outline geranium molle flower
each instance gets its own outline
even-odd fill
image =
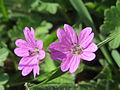
[[[51,58],[54,60],[62,60],[61,66],[61,70],[64,72],[68,70],[72,73],[76,71],[80,63],[81,59],[88,61],[92,61],[95,57],[95,54],[94,53],[98,48],[96,44],[92,42],[92,41],[94,37],[94,32],[93,34],[92,29],[91,27],[87,27],[81,31],[79,35],[77,37],[77,35],[73,28],[67,24],[64,25],[64,30],[63,30],[59,28],[57,31],[57,36],[60,41],[61,42],[53,42],[49,47],[50,52],[51,50]]]
[[[35,37],[34,30],[32,27],[31,30],[27,27],[25,27],[24,32],[24,36],[25,34],[26,41],[21,39],[16,40],[16,41],[15,43],[18,48],[17,47],[14,51],[17,56],[22,57],[22,58],[19,63],[18,68],[20,70],[22,70],[22,75],[24,76],[28,75],[33,69],[34,78],[37,76],[35,75],[39,75],[39,61],[43,59],[45,56],[45,52],[46,51],[42,50],[43,45],[43,41],[41,40],[35,40]]]

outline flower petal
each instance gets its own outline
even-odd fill
[[[20,61],[18,67],[19,70],[22,70],[25,66],[29,65],[28,64],[31,60],[31,59],[27,57],[23,57]]]
[[[22,69],[22,75],[25,76],[29,74],[32,70],[33,68],[34,70],[34,66],[38,65],[38,61],[36,57],[24,57],[23,62],[22,60],[19,64],[19,68],[21,65],[21,68],[18,69]],[[26,61],[26,62],[25,63],[25,61]],[[24,67],[22,67],[22,66],[23,66]]]
[[[95,43],[91,43],[87,48],[82,51],[87,51],[94,52],[98,49],[97,45]]]
[[[62,60],[62,62],[60,66],[62,71],[65,72],[70,68],[70,64],[72,59],[70,59],[74,56],[72,54],[68,54],[64,60]]]
[[[39,75],[39,65],[35,65],[33,70],[34,76],[35,79],[36,75]]]
[[[96,55],[94,53],[90,52],[85,52],[85,51],[80,55],[81,59],[89,61],[93,61],[91,60],[95,59]]]
[[[68,70],[72,73],[76,71],[79,66],[80,62],[80,56],[76,55],[74,55],[71,61],[73,62],[70,64],[70,69]]]
[[[43,48],[43,41],[41,40],[37,40],[36,45],[40,50]]]
[[[56,51],[67,52],[69,48],[70,47],[61,42],[54,42],[51,44],[50,45],[48,49],[52,51]]]
[[[22,57],[29,56],[29,52],[27,48],[16,48],[15,50],[14,48],[14,53],[18,56]]]
[[[59,51],[55,51],[51,53],[50,57],[54,60],[62,60],[67,57],[66,56],[64,53],[63,53]]]
[[[33,28],[31,26],[31,34],[34,41],[35,39],[35,33]]]
[[[84,42],[88,37],[91,33],[92,32],[92,28],[91,27],[87,27],[83,29],[78,36],[78,39],[80,44]]]
[[[57,36],[60,41],[61,42],[65,42],[63,43],[69,46],[69,44],[72,42],[68,40],[70,39],[66,36],[66,32],[63,30],[59,28],[57,31]]]
[[[67,36],[66,35],[65,31],[60,28],[58,28],[57,31],[57,36],[61,42],[65,40],[63,39]]]
[[[85,40],[80,44],[82,48],[84,48],[88,47],[88,46],[92,41],[94,37],[94,33],[91,33],[87,38],[86,40]]]
[[[28,67],[33,66],[38,62],[34,61],[33,63],[34,57],[28,57],[30,56],[26,57],[23,57],[20,61],[18,67],[19,70],[21,70],[25,67]],[[30,64],[31,64],[31,65],[30,66]]]
[[[32,71],[33,67],[24,67],[24,69],[22,71],[22,75],[25,76],[27,75]]]
[[[31,31],[30,30],[28,27],[25,27],[24,32],[25,37],[28,42],[33,46],[35,45],[35,37],[33,27]]]
[[[25,40],[19,39],[15,41],[16,46],[20,47],[24,47],[27,43]]]
[[[40,60],[44,58],[45,58],[45,51],[44,50],[40,50],[40,55],[38,56],[38,60]]]
[[[66,37],[68,37],[70,39],[71,43],[77,43],[77,35],[73,28],[69,25],[68,24],[64,24],[64,29],[66,33]]]

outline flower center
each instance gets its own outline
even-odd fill
[[[35,56],[40,54],[38,53],[40,53],[38,48],[34,48],[34,50],[29,50],[29,55],[31,56]]]
[[[82,52],[82,49],[80,45],[76,43],[72,44],[72,47],[70,49],[71,53],[74,54],[78,55],[79,54]]]

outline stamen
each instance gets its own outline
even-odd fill
[[[29,50],[29,55],[35,56],[40,54],[38,53],[40,53],[38,48],[33,49],[35,50]]]
[[[81,53],[82,51],[82,49],[80,45],[76,43],[71,43],[73,44],[70,49],[70,52],[73,54],[77,54],[77,55]]]

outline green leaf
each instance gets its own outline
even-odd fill
[[[44,72],[50,72],[58,67],[55,66],[54,60],[51,59],[49,55],[50,54],[46,54],[46,58],[44,59],[44,63],[41,64],[41,68],[42,66],[41,70]]]
[[[74,79],[72,75],[67,73],[63,74],[63,75],[52,80],[47,83],[51,83],[49,84],[53,83],[51,84],[55,83],[53,84],[58,83],[56,84],[60,83],[58,84],[69,83],[74,83]]]
[[[31,4],[32,10],[36,10],[40,12],[46,13],[47,12],[51,14],[55,14],[57,11],[57,9],[59,5],[56,3],[52,3],[39,1],[34,2],[32,5]]]
[[[0,0],[0,10],[2,13],[5,20],[8,20],[9,19],[8,14],[8,13],[5,7],[4,0]]]
[[[12,41],[14,41],[19,38],[24,38],[23,31],[23,30],[25,26],[25,24],[27,27],[28,24],[26,25],[26,23],[27,22],[28,23],[28,21],[24,19],[25,20],[21,19],[18,19],[17,23],[16,21],[17,25],[14,25],[12,29],[10,31],[9,29],[8,35]]]
[[[0,27],[0,41],[7,41],[5,40],[8,39],[3,36],[7,33],[5,32],[4,31],[4,30],[6,26],[5,24],[1,24]]]
[[[112,50],[112,54],[111,52],[113,58],[120,69],[120,55],[118,51],[116,50]]]
[[[12,29],[9,30],[8,35],[12,41],[15,41],[16,39],[18,39],[18,38],[24,38],[23,30],[25,27],[29,27],[30,28],[31,27],[35,28],[37,26],[40,24],[40,20],[38,20],[39,19],[39,17],[37,17],[36,15],[35,16],[34,15],[33,16],[32,15],[25,18],[21,18],[16,21],[16,25],[14,25]],[[33,18],[34,17],[34,19]],[[35,17],[36,16],[36,17]]]
[[[0,90],[5,90],[4,86],[2,85],[0,85]]]
[[[44,48],[47,49],[50,44],[57,39],[56,32],[57,31],[53,31],[51,34],[47,35],[43,41],[44,41]]]
[[[105,14],[104,22],[103,26],[102,24],[100,28],[102,33],[107,35],[108,34],[113,35],[111,34],[116,34],[116,36],[118,32],[119,33],[118,36],[119,37],[115,39],[109,43],[109,46],[114,49],[119,47],[120,45],[120,16],[119,18],[120,14],[120,1],[117,1],[116,6],[112,6],[112,7],[106,10],[104,14]]]
[[[39,26],[35,29],[36,33],[35,31],[36,35],[36,38],[39,39],[46,39],[44,37],[48,34],[49,30],[50,29],[51,29],[53,25],[50,23],[46,21],[42,21],[40,25],[41,26]]]
[[[83,0],[70,0],[70,1],[72,5],[78,13],[80,17],[80,20],[81,18],[83,22],[88,26],[92,26],[94,29],[94,24],[92,19],[87,9],[82,1]]]
[[[116,28],[110,35],[110,36],[115,35],[116,35],[116,38],[114,39],[110,42],[109,41],[109,46],[113,49],[118,48],[120,45],[120,27],[118,28]]]
[[[2,73],[1,71],[0,76],[0,85],[3,85],[7,83],[9,78],[8,74],[6,73]]]
[[[76,32],[78,36],[81,31],[82,29],[82,24],[77,24],[79,25],[76,24],[74,25],[73,26],[73,27]]]
[[[4,61],[6,60],[9,53],[7,49],[3,48],[1,48],[0,51],[0,66],[4,66]]]

